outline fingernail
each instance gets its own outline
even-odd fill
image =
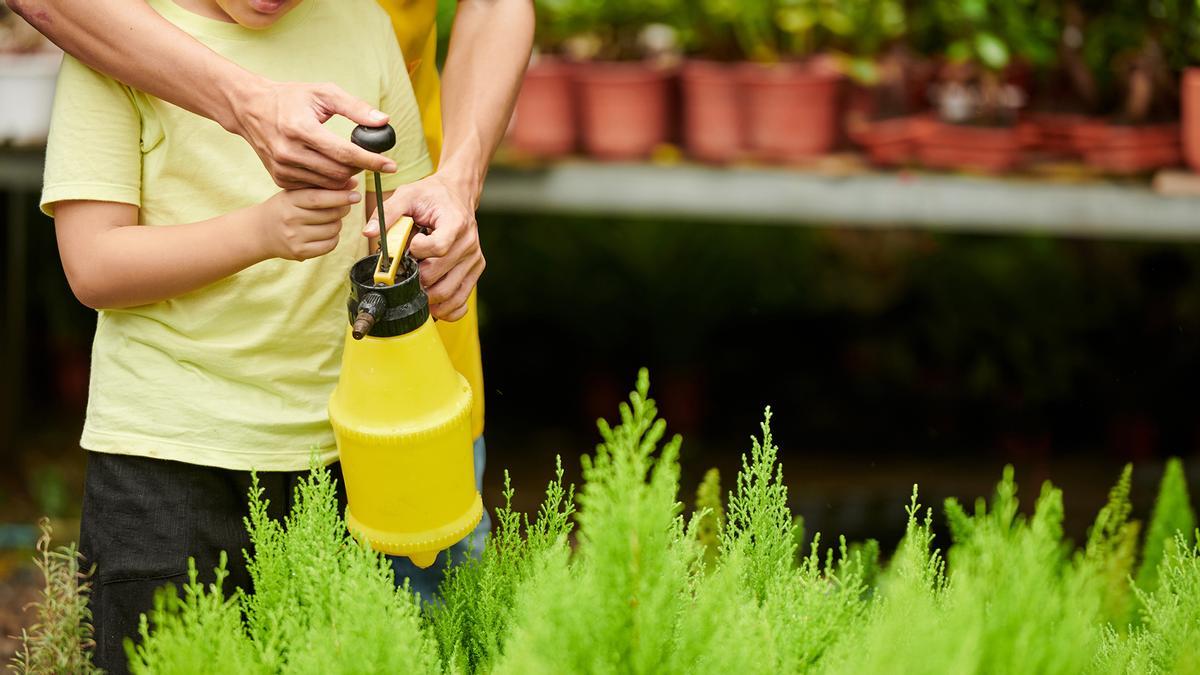
[[[384,164],[382,170],[386,173],[393,173],[397,171],[397,167],[396,163],[389,161]]]
[[[349,202],[352,204],[361,201],[362,197],[358,192],[349,192],[348,195]]]
[[[369,114],[370,119],[373,121],[381,122],[387,119],[387,114],[383,112],[378,110],[372,110]]]

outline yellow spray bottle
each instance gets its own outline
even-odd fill
[[[329,403],[329,414],[339,451],[348,500],[346,519],[350,533],[380,552],[408,557],[420,568],[430,567],[440,552],[467,536],[482,519],[482,500],[476,488],[470,421],[472,394],[467,381],[453,367],[429,314],[428,299],[420,285],[415,261],[406,253],[413,229],[412,219],[404,218],[381,241],[380,253],[362,258],[350,269],[349,320],[340,377]],[[359,126],[352,137],[355,143],[376,153],[389,149],[395,142],[391,126],[372,128]],[[376,210],[384,223],[381,196]],[[376,195],[381,195],[379,177],[376,173]]]

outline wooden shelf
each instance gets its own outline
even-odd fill
[[[1033,177],[998,178],[924,173],[856,173],[837,175],[791,169],[745,168],[717,168],[691,165],[605,164],[571,161],[540,168],[495,166],[490,173],[481,204],[482,213],[549,213],[701,219],[750,224],[845,226],[873,228],[913,227],[963,232],[1042,233],[1061,236],[1136,239],[1200,240],[1200,196],[1164,197],[1143,183],[1098,181],[1074,182]]]

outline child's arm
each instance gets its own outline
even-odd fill
[[[128,204],[97,201],[62,201],[55,206],[55,228],[64,269],[73,292],[82,303],[96,309],[126,308],[166,300],[216,282],[261,261],[276,257],[300,261],[333,251],[339,239],[342,219],[361,197],[352,187],[342,190],[306,189],[280,192],[260,204],[201,222],[167,226],[138,226],[138,208]]]

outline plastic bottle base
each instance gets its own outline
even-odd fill
[[[415,553],[409,556],[409,558],[415,566],[422,569],[426,569],[433,565],[437,558],[440,551],[434,551],[432,552],[427,552]]]
[[[470,506],[461,516],[437,529],[419,533],[403,533],[382,530],[365,526],[354,515],[350,506],[346,511],[346,524],[352,535],[361,541],[365,538],[368,544],[375,550],[389,555],[409,557],[415,565],[423,569],[427,568],[434,563],[439,553],[466,537],[481,522],[483,511],[481,496],[477,492]]]

